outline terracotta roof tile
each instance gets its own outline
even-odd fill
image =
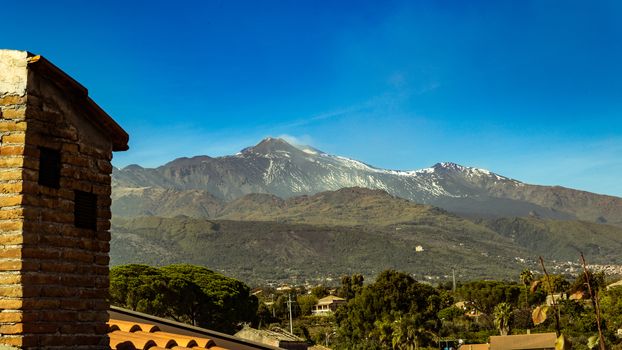
[[[124,350],[147,349],[151,350],[170,349],[182,350],[193,349],[228,350],[228,349],[216,346],[212,339],[201,337],[195,337],[166,332],[161,331],[157,326],[151,324],[132,322],[112,319],[108,322],[109,326],[110,347],[114,350]]]
[[[109,332],[110,344],[111,349],[123,350],[142,349],[148,349],[151,347],[156,346],[156,343],[152,340],[148,338],[142,337],[137,337],[129,332],[118,331],[114,331],[110,333]]]
[[[134,332],[138,331],[151,332],[149,333],[155,332],[160,330],[157,326],[150,324],[133,322],[118,320],[111,319],[108,323],[109,327],[110,327],[110,331],[119,330],[127,332]]]

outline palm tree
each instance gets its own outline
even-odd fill
[[[375,327],[372,332],[371,336],[376,336],[380,344],[381,348],[386,349],[390,349],[390,344],[392,340],[393,334],[393,326],[391,322],[386,319],[381,320],[376,320],[374,323]]]
[[[526,268],[525,270],[524,268],[520,274],[520,280],[523,285],[524,285],[525,289],[525,304],[527,308],[529,308],[528,291],[529,287],[533,281],[534,277],[532,272],[528,269]]]
[[[510,334],[510,320],[512,313],[512,307],[509,303],[503,302],[496,305],[494,309],[494,321],[495,325],[499,330],[501,336]]]
[[[394,327],[393,332],[392,345],[394,350],[414,350],[418,348],[417,339],[418,333],[422,331],[422,327],[418,327],[417,323],[413,317],[405,316],[407,317],[401,317],[395,321],[393,325]]]

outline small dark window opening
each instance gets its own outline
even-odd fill
[[[39,162],[39,173],[38,184],[49,187],[58,189],[60,185],[61,156],[59,151],[50,148],[40,147],[39,149],[40,153]]]
[[[76,190],[74,193],[74,223],[77,228],[83,228],[93,230],[97,230],[97,195],[90,193]]]

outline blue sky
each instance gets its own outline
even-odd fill
[[[618,1],[178,1],[35,1],[3,3],[3,30],[0,47],[28,50],[43,55],[88,87],[93,98],[131,134],[130,151],[116,154],[114,164],[121,167],[133,163],[154,167],[180,156],[232,154],[268,136],[286,136],[331,153],[351,157],[379,167],[395,169],[418,169],[443,161],[485,168],[529,183],[559,185],[622,197],[622,4]]]

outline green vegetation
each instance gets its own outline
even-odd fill
[[[295,334],[304,338],[311,344],[326,344],[335,349],[413,349],[438,348],[439,340],[462,339],[467,343],[486,343],[491,335],[553,332],[557,326],[551,307],[546,306],[546,297],[550,292],[563,294],[557,301],[560,329],[567,343],[572,343],[574,349],[587,349],[591,346],[598,346],[598,332],[593,303],[586,296],[588,282],[599,303],[604,342],[608,348],[621,348],[622,341],[615,336],[616,330],[622,327],[622,287],[606,290],[604,276],[599,273],[582,274],[573,279],[560,275],[536,275],[530,271],[517,274],[514,281],[475,281],[459,284],[453,293],[446,283],[435,287],[417,281],[409,274],[392,270],[384,270],[371,282],[364,284],[363,275],[357,274],[342,277],[340,288],[333,289],[320,285],[313,288],[295,287],[284,293],[270,287],[258,288],[258,298],[249,295],[250,289],[242,283],[201,267],[189,265],[174,265],[158,268],[142,265],[124,265],[111,269],[111,302],[116,305],[213,329],[233,333],[243,323],[252,323],[255,327],[268,328],[275,326],[289,329],[288,298],[292,297],[293,329]],[[310,311],[317,301],[331,291],[347,298],[347,303],[340,306],[332,316],[313,316]],[[525,287],[532,281],[530,289]]]
[[[157,268],[144,265],[126,265],[112,268],[110,274],[110,298],[112,304],[134,310],[224,332],[233,333],[244,322],[251,322],[255,321],[258,304],[257,298],[251,296],[249,287],[237,280],[229,278],[205,268],[189,265],[173,265]]]
[[[571,220],[562,221],[534,218],[508,218],[489,220],[469,220],[430,206],[416,204],[381,191],[353,188],[284,200],[268,194],[256,194],[245,196],[226,205],[213,220],[199,219],[181,215],[168,218],[150,216],[131,218],[114,217],[112,221],[111,261],[112,265],[134,263],[155,264],[189,263],[206,266],[249,283],[260,284],[272,281],[321,281],[328,276],[337,280],[340,276],[360,273],[368,279],[387,269],[396,269],[414,274],[417,279],[436,283],[444,281],[455,267],[461,280],[498,279],[517,274],[526,267],[537,269],[537,257],[541,255],[557,261],[575,261],[580,247],[592,263],[622,264],[622,231],[620,227]],[[167,195],[159,192],[152,205]],[[189,209],[186,215],[195,215]]]
[[[392,268],[413,273],[420,281],[428,276],[443,276],[449,274],[454,266],[465,266],[460,272],[462,279],[501,278],[521,269],[514,256],[528,256],[528,252],[516,246],[508,239],[472,223],[464,228],[451,220],[467,221],[463,219],[424,220],[379,227],[355,226],[331,226],[274,222],[214,221],[183,217],[171,218],[146,217],[131,219],[114,218],[112,222],[111,265],[138,263],[151,265],[185,263],[207,266],[253,285],[260,285],[272,281],[285,282],[311,280],[320,281],[329,276],[338,281],[340,276],[360,273],[366,278],[372,278],[382,271]],[[423,247],[423,251],[416,251],[417,246]]]
[[[449,306],[450,301],[442,297],[438,291],[430,286],[419,283],[409,275],[391,270],[381,273],[374,283],[364,286],[348,303],[336,313],[336,321],[339,328],[339,337],[340,341],[337,345],[337,349],[382,349],[400,346],[414,345],[415,347],[431,345],[440,326],[437,314],[442,308]]]

